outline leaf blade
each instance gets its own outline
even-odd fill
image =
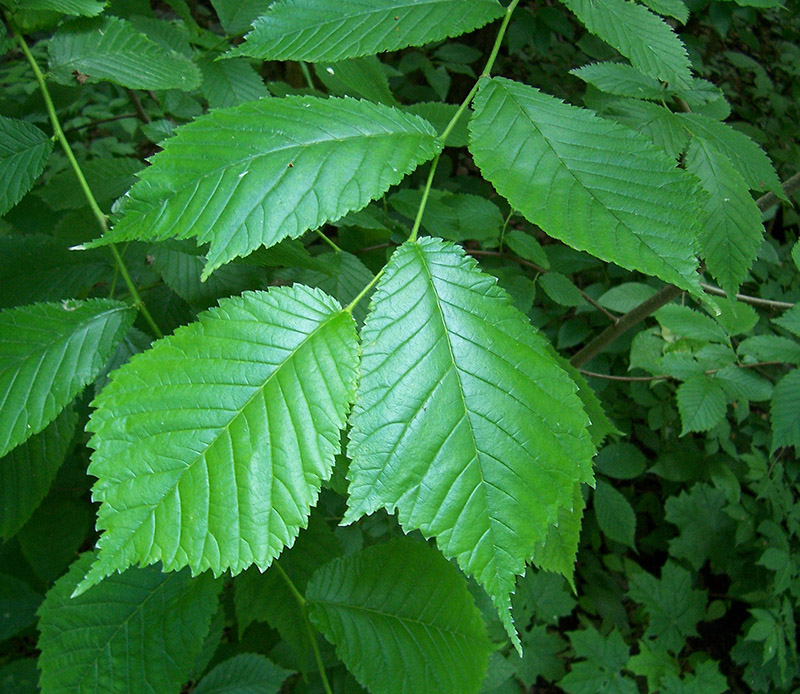
[[[36,180],[43,171],[54,143],[36,126],[21,120],[0,116],[0,215],[4,214],[20,201],[25,194],[32,188]]]
[[[98,398],[87,428],[94,433],[90,443],[95,449],[88,472],[98,478],[92,496],[101,503],[97,526],[102,531],[99,558],[78,589],[79,593],[104,577],[137,562],[143,565],[161,561],[167,571],[189,566],[195,573],[209,569],[216,573],[229,569],[235,574],[254,563],[264,571],[284,547],[293,543],[319,493],[321,482],[330,476],[344,418],[354,391],[357,345],[353,319],[324,293],[297,285],[221,300],[218,308],[200,314],[198,321],[182,328],[118,370]]]
[[[701,201],[694,178],[676,168],[675,163],[638,133],[595,116],[593,112],[568,105],[533,88],[502,78],[484,80],[474,103],[475,113],[470,122],[470,149],[485,178],[518,210],[550,235],[579,250],[585,250],[602,259],[651,274],[698,294],[699,290],[694,253],[697,233],[696,210]]]
[[[218,110],[178,130],[141,175],[142,180],[131,189],[123,217],[103,240],[185,238],[196,236],[198,243],[211,242],[204,277],[229,260],[250,253],[261,245],[270,246],[287,237],[294,237],[363,207],[441,149],[432,127],[420,118],[387,107],[349,99],[323,99],[312,97],[290,97],[283,99],[267,99]],[[231,138],[237,138],[237,148],[230,148]]]
[[[382,0],[338,0],[334,2],[320,2],[316,0],[283,0],[271,6],[269,11],[254,22],[253,29],[245,38],[245,43],[232,54],[272,60],[336,61],[400,49],[412,45],[421,45],[471,31],[503,15],[503,8],[494,0],[403,0],[387,3]]]
[[[592,445],[586,430],[588,423],[573,383],[548,353],[545,344],[490,277],[482,274],[458,247],[431,237],[406,244],[396,251],[373,297],[373,307],[363,330],[362,376],[351,420],[350,450],[350,500],[344,523],[381,508],[396,511],[404,530],[419,529],[427,536],[435,536],[444,556],[455,557],[464,571],[475,576],[492,597],[510,635],[515,636],[508,611],[514,580],[557,519],[560,507],[572,508],[575,481],[591,481]],[[540,390],[541,379],[548,380],[547,393]],[[549,419],[552,412],[558,412],[558,425]],[[497,412],[504,412],[500,422],[493,421]]]

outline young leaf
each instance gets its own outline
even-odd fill
[[[6,4],[9,4],[14,10],[21,11],[25,11],[32,10],[36,11],[47,10],[59,12],[66,14],[80,16],[95,16],[103,11],[105,3],[101,0],[7,0]]]
[[[218,665],[204,677],[193,691],[193,694],[278,694],[282,684],[291,673],[275,664],[262,655],[253,653],[242,653],[226,660]]]
[[[475,100],[475,112],[470,123],[470,149],[483,174],[513,206],[550,235],[579,250],[585,250],[606,261],[657,276],[681,287],[699,292],[694,255],[697,232],[696,210],[702,202],[693,178],[675,167],[675,163],[638,133],[623,126],[598,118],[593,112],[570,106],[533,88],[504,78],[485,79]]]
[[[97,376],[132,323],[135,316],[135,310],[117,301],[93,299],[84,302],[66,301],[56,304],[38,304],[0,311],[0,455],[4,455],[31,436],[43,430],[80,391]]]
[[[0,460],[0,538],[6,539],[12,536],[25,524],[47,493],[69,448],[77,421],[77,416],[71,407],[67,407],[44,430],[28,439],[22,444],[13,449]]]
[[[256,20],[243,45],[232,52],[233,55],[246,55],[267,60],[335,61],[402,49],[411,45],[422,45],[471,31],[503,15],[505,9],[495,0],[405,0],[390,2],[382,0],[279,0],[262,16]]]
[[[336,647],[338,654],[360,683],[375,694],[438,694],[442,692],[477,693],[486,670],[491,646],[481,617],[460,573],[437,552],[420,542],[397,539],[330,562],[317,571],[307,588],[310,619]],[[425,590],[419,590],[420,576],[425,576]]]
[[[668,96],[668,92],[657,79],[644,74],[632,66],[622,63],[606,63],[595,63],[571,70],[570,73],[600,90],[615,95],[640,99],[663,100]]]
[[[198,68],[189,58],[161,46],[137,30],[126,20],[110,16],[91,19],[74,20],[61,26],[49,42],[49,59],[50,75],[58,82],[69,85],[76,84],[75,71],[82,82],[110,81],[125,87],[137,89],[177,89],[187,91],[195,89],[200,84],[201,76]]]
[[[223,583],[208,575],[192,578],[188,570],[177,573],[163,573],[156,567],[129,570],[122,575],[112,577],[80,597],[72,598],[71,593],[93,561],[93,554],[86,553],[73,563],[68,573],[55,583],[39,610],[41,688],[54,694],[80,691],[87,694],[104,694],[110,692],[177,692],[189,674],[218,605],[218,595]]]
[[[708,195],[706,206],[707,217],[700,233],[701,254],[705,259],[708,270],[729,294],[735,294],[756,257],[762,242],[764,232],[760,211],[748,190],[747,185],[727,157],[703,140],[693,139],[686,154],[685,161],[686,169],[697,176]]]
[[[674,86],[683,86],[688,84],[691,78],[689,59],[684,45],[669,25],[659,17],[640,5],[624,0],[561,0],[587,28],[630,60],[633,66],[646,75],[669,82]]]
[[[3,215],[21,200],[24,195],[29,191],[43,170],[53,147],[53,141],[49,138],[37,127],[25,121],[0,116],[0,215]]]
[[[546,344],[491,277],[483,274],[459,247],[431,237],[405,244],[395,252],[373,297],[373,305],[362,332],[363,348],[361,380],[351,421],[349,507],[343,522],[348,523],[380,508],[397,513],[404,530],[420,529],[427,536],[435,536],[441,550],[477,579],[492,598],[511,637],[516,639],[508,608],[515,580],[564,508],[572,508],[575,481],[590,481],[593,447],[586,428],[589,423],[572,382],[547,351]]]
[[[389,107],[350,99],[290,97],[283,99],[267,99],[213,112],[178,130],[141,176],[142,180],[131,189],[122,218],[104,239],[154,239],[197,237],[198,243],[210,242],[204,280],[216,268],[263,245],[270,246],[285,238],[296,236],[365,206],[423,162],[434,156],[441,147],[431,126],[424,120]]]
[[[691,135],[705,144],[707,148],[713,147],[721,154],[727,157],[745,181],[750,189],[761,191],[771,190],[781,199],[788,200],[772,164],[767,156],[757,143],[743,133],[726,124],[702,115],[690,113],[678,113],[677,116]]]
[[[77,593],[136,562],[143,565],[162,561],[167,571],[190,565],[194,573],[210,569],[216,574],[229,569],[235,574],[254,564],[264,571],[285,546],[292,545],[316,500],[322,480],[329,478],[340,443],[340,432],[355,389],[357,342],[353,318],[321,291],[295,285],[221,300],[219,307],[200,314],[197,322],[181,328],[118,370],[94,403],[97,408],[86,427],[94,433],[90,443],[95,449],[88,472],[99,478],[93,489],[94,499],[102,502],[98,515],[99,556]]]
[[[677,401],[682,423],[681,436],[693,431],[701,432],[710,430],[719,423],[725,413],[726,403],[724,391],[719,383],[713,378],[704,374],[700,374],[692,377],[680,385],[677,391]]]
[[[800,452],[800,370],[795,369],[784,376],[775,387],[770,409],[773,434],[771,449],[772,453],[781,446],[794,446],[796,452]]]

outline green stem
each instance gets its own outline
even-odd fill
[[[349,304],[345,309],[348,313],[352,314],[353,309],[369,292],[378,282],[382,276],[385,270],[385,265],[375,276]]]
[[[33,71],[44,101],[54,132],[78,180],[80,186],[88,202],[90,208],[103,233],[108,230],[107,219],[97,202],[63,131],[53,102],[46,84],[44,76],[15,22],[8,14],[4,13],[5,17],[20,48],[25,56]],[[116,247],[111,243],[109,246],[116,265],[126,285],[135,305],[149,325],[156,337],[161,338],[163,334],[158,327],[141,298]]]
[[[307,601],[294,584],[289,576],[277,561],[272,563],[281,576],[297,602],[310,639],[316,662],[326,694],[332,694],[332,690],[329,682],[327,678],[326,672],[313,628],[308,617],[307,608]]]
[[[507,9],[488,60],[481,75],[481,79],[489,75],[499,53],[500,48],[512,14],[520,0],[512,0]],[[432,184],[441,154],[441,151],[433,160],[409,238],[410,242],[415,242],[427,202]],[[479,87],[480,79],[473,86],[439,137],[443,147],[459,119],[474,97]]]
[[[335,252],[339,253],[343,251],[337,244],[328,237],[321,231],[318,229],[314,229],[315,232],[320,238],[322,240],[333,248]]]
[[[511,209],[505,219],[502,227],[500,233],[498,249],[501,252],[503,252],[504,240],[505,233],[511,218],[514,214],[514,210]]]
[[[315,88],[311,74],[307,64],[305,61],[299,61],[300,68],[304,77],[308,87],[312,90],[315,90]]]

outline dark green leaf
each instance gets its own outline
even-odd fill
[[[25,194],[32,188],[36,180],[43,171],[53,147],[53,142],[37,127],[24,121],[0,116],[0,216],[4,214],[20,201]]]

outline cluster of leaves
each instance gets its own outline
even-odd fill
[[[800,676],[796,639],[800,578],[800,317],[800,249],[791,198],[799,145],[785,136],[796,122],[800,20],[789,11],[702,0],[565,0],[558,6],[491,0],[213,0],[209,3],[178,0],[0,0],[9,33],[3,40],[0,161],[0,684],[4,692],[519,692],[545,682],[566,692],[793,692]],[[774,42],[775,65],[755,61],[762,41]]]

